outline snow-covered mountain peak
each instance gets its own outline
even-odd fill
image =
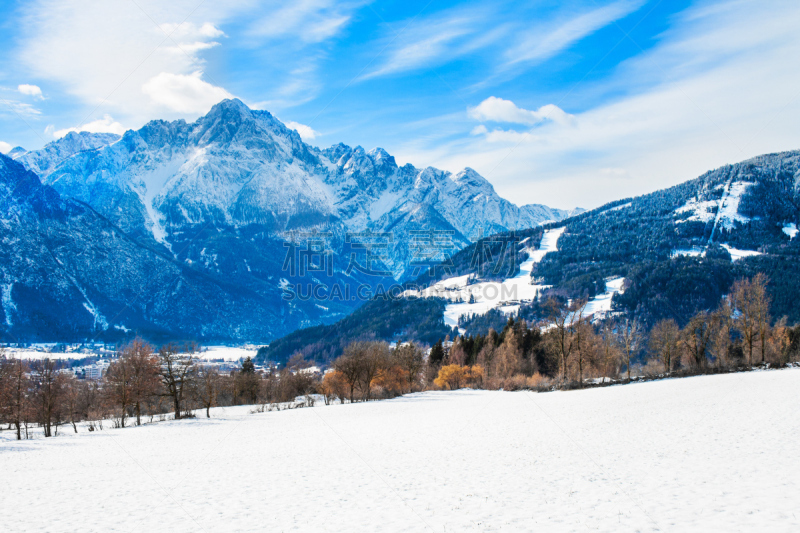
[[[6,155],[12,159],[17,159],[27,153],[27,150],[20,146],[19,146],[12,148]]]
[[[63,163],[78,154],[97,150],[115,143],[121,139],[120,135],[109,133],[92,133],[84,131],[79,133],[71,132],[59,139],[45,145],[43,149],[20,154],[13,157],[23,163],[27,168],[43,178],[53,172]]]
[[[106,134],[71,134],[41,150],[21,156],[20,160],[63,194],[87,203],[128,232],[148,237],[169,247],[177,236],[185,234],[187,226],[212,222],[217,227],[262,226],[268,235],[278,236],[288,229],[313,230],[323,226],[341,234],[348,231],[391,231],[404,240],[418,229],[454,230],[462,236],[456,246],[467,245],[463,236],[534,226],[544,220],[561,218],[561,212],[545,208],[536,212],[526,211],[499,197],[486,179],[469,167],[456,175],[431,167],[419,170],[408,164],[398,168],[395,158],[382,148],[351,147],[340,143],[323,150],[305,145],[300,136],[267,111],[250,109],[238,99],[220,101],[205,115],[194,122],[153,120],[138,130],[126,132],[123,137]],[[392,251],[392,271],[401,276],[412,256],[400,249]]]
[[[484,193],[494,194],[494,188],[490,182],[472,168],[467,167],[456,175],[452,175],[450,176],[453,182],[459,186],[464,187],[469,187],[477,189]]]

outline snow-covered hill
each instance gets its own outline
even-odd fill
[[[56,438],[13,442],[12,431],[0,431],[0,462],[4,486],[4,531],[384,531],[399,532],[438,531],[798,531],[800,516],[794,509],[800,488],[800,464],[791,456],[800,436],[800,418],[793,407],[800,403],[800,368],[658,381],[578,391],[545,393],[468,391],[428,392],[384,401],[249,414],[248,406],[212,410],[212,419],[198,418],[114,430],[108,422],[103,431],[72,433],[71,427],[61,427]],[[48,472],[46,483],[37,472]]]

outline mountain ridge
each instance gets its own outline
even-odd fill
[[[137,332],[149,336],[265,342],[301,327],[334,322],[361,304],[361,298],[310,300],[303,294],[331,294],[334,287],[350,295],[360,286],[370,291],[412,277],[434,259],[419,252],[417,241],[439,236],[446,242],[435,251],[444,256],[468,245],[474,233],[514,229],[565,216],[568,212],[536,206],[520,208],[499,197],[489,182],[470,169],[454,174],[431,168],[399,167],[386,150],[336,145],[324,151],[309,145],[267,111],[250,110],[238,100],[221,101],[196,122],[155,120],[122,135],[73,132],[37,151],[16,150],[1,166],[6,178],[40,183],[58,220],[39,215],[26,227],[18,221],[6,225],[4,238],[18,244],[2,268],[5,338],[52,340],[84,338],[116,338]],[[324,239],[325,272],[288,267],[296,258],[308,257],[312,241]],[[359,234],[386,236],[388,242],[375,248],[382,253],[365,269],[352,269],[355,255],[369,263],[367,246],[353,240]],[[20,261],[26,253],[42,264],[33,278]],[[64,320],[50,309],[58,306],[50,294],[63,299]],[[171,277],[152,274],[154,264],[160,264]],[[37,312],[53,327],[35,327]],[[10,215],[15,207],[8,203],[0,216]],[[177,311],[171,301],[184,302]]]

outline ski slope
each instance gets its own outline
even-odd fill
[[[3,531],[140,531],[172,533],[206,531],[374,531],[378,532],[459,531],[800,531],[796,498],[800,490],[800,464],[795,457],[800,428],[800,368],[658,381],[580,391],[545,393],[468,391],[422,393],[386,401],[251,414],[246,407],[213,410],[213,418],[155,423],[139,427],[73,434],[62,428],[63,437],[15,442],[10,431],[0,431],[0,467],[3,473]]]
[[[490,281],[470,284],[470,275],[466,275],[442,280],[421,292],[415,291],[405,291],[404,296],[436,296],[445,298],[454,302],[447,305],[444,314],[444,322],[451,327],[456,327],[461,316],[473,314],[480,315],[486,314],[489,310],[497,308],[506,313],[517,313],[521,302],[530,302],[544,289],[550,286],[533,284],[531,276],[534,265],[542,260],[547,253],[558,251],[557,241],[566,229],[563,227],[545,231],[538,250],[528,250],[528,258],[522,263],[518,274],[501,282]],[[470,296],[474,297],[474,302],[470,302]]]
[[[612,310],[612,299],[615,294],[624,292],[623,284],[625,278],[620,277],[606,280],[606,290],[589,301],[586,306],[583,313],[584,316],[591,316],[595,319],[603,318]]]

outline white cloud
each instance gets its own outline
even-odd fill
[[[18,92],[22,94],[41,98],[43,97],[41,89],[37,85],[24,84],[20,84],[17,88]]]
[[[397,45],[390,53],[387,61],[381,66],[361,77],[364,80],[380,76],[401,72],[413,70],[435,62],[444,60],[447,56],[456,53],[451,50],[453,43],[473,31],[470,27],[472,21],[462,17],[447,20],[438,20],[433,23],[420,24],[410,35],[403,35],[403,27],[388,34],[391,42]]]
[[[5,154],[6,154],[13,148],[10,144],[6,142],[0,141],[0,153]]]
[[[496,51],[488,52],[494,56],[496,69],[507,76],[510,67],[525,63],[529,66],[549,59],[591,34],[641,8],[648,0],[618,0],[610,4],[574,15],[574,8],[568,5],[562,6],[552,15],[544,14],[536,6],[516,5],[512,8],[499,4],[491,4],[478,8],[452,8],[424,18],[416,18],[391,25],[383,38],[374,43],[369,50],[388,48],[388,59],[359,79],[363,80],[437,65],[494,47]],[[492,80],[498,74],[493,67],[486,70]],[[529,20],[540,21],[537,27],[531,27]],[[486,84],[486,79],[476,85]]]
[[[148,80],[142,87],[142,91],[150,97],[152,101],[169,110],[174,112],[192,115],[200,115],[205,113],[215,104],[224,99],[234,97],[229,92],[222,88],[208,83],[202,80],[202,72],[198,71],[188,75],[174,74],[163,72]]]
[[[127,130],[123,125],[115,121],[110,115],[106,115],[101,119],[95,120],[79,126],[53,131],[53,126],[48,126],[45,131],[47,134],[52,133],[53,137],[57,139],[61,138],[72,132],[82,132],[84,131],[94,133],[115,133],[121,135]]]
[[[249,31],[251,35],[262,38],[282,38],[289,35],[299,37],[303,42],[314,43],[323,41],[339,34],[351,18],[350,12],[356,5],[341,5],[331,0],[298,0],[288,3],[276,10],[270,10],[251,25]]]
[[[622,64],[602,86],[592,85],[591,90],[622,95],[576,114],[571,127],[554,121],[535,124],[536,115],[512,105],[476,106],[475,118],[527,125],[528,132],[505,131],[470,125],[472,135],[430,146],[410,143],[396,151],[398,158],[457,171],[466,166],[473,167],[494,183],[498,192],[522,204],[539,202],[565,207],[591,207],[617,198],[649,192],[694,178],[711,169],[761,154],[800,148],[800,94],[800,70],[791,67],[793,58],[800,57],[800,5],[773,0],[758,4],[721,0],[705,1],[676,17],[657,45]]]
[[[297,131],[301,138],[305,141],[314,140],[320,133],[308,126],[297,122],[292,121],[288,121],[283,123],[290,129]]]
[[[246,0],[198,5],[196,0],[117,2],[94,0],[67,3],[54,0],[36,0],[23,4],[18,62],[20,67],[41,78],[53,80],[69,94],[84,102],[89,121],[108,113],[124,123],[137,127],[153,118],[194,118],[203,111],[209,95],[230,95],[201,73],[205,71],[203,53],[216,46],[225,35],[219,26],[232,15],[252,3]],[[174,95],[181,92],[191,99],[186,104],[176,105]]]
[[[285,81],[280,85],[269,91],[271,99],[248,104],[253,109],[260,109],[269,110],[284,109],[304,104],[312,100],[318,95],[322,85],[316,78],[316,65],[314,60],[307,60],[304,65],[293,69],[287,73]]]
[[[41,111],[33,105],[23,102],[12,100],[0,99],[0,111],[0,115],[4,116],[35,117],[41,115]]]
[[[483,101],[476,107],[468,108],[468,115],[476,120],[531,125],[536,125],[549,120],[562,124],[568,124],[572,122],[574,117],[553,104],[548,104],[535,111],[526,110],[517,106],[512,101],[492,96]]]
[[[136,128],[152,118],[193,120],[216,100],[231,96],[231,82],[224,77],[229,68],[212,71],[206,64],[211,49],[225,46],[228,40],[236,39],[237,54],[263,56],[264,61],[260,91],[285,107],[309,100],[318,94],[320,82],[314,72],[316,63],[325,56],[317,48],[305,53],[305,48],[339,35],[351,20],[353,11],[365,3],[361,0],[344,3],[328,0],[301,0],[297,2],[257,2],[253,0],[232,0],[224,2],[199,2],[195,0],[138,0],[134,2],[31,0],[20,5],[20,28],[15,63],[23,71],[50,81],[85,104],[84,113],[92,112],[86,122],[107,113]],[[228,27],[238,30],[232,38],[222,30]],[[312,66],[299,75],[297,65]],[[238,86],[249,83],[236,79]],[[258,93],[248,96],[258,99]]]
[[[535,28],[524,33],[521,41],[506,51],[505,56],[509,65],[524,62],[540,62],[546,60],[591,34],[608,25],[636,11],[645,4],[647,0],[620,0],[613,3],[582,14],[560,23],[555,28],[547,27]]]

